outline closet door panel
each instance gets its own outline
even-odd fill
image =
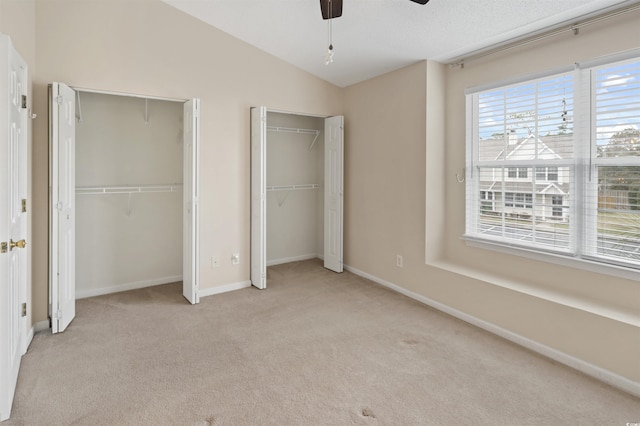
[[[51,139],[50,143],[51,157],[51,211],[50,284],[52,333],[63,332],[75,316],[75,152],[75,91],[61,83],[53,83],[51,89]]]
[[[251,108],[251,278],[252,285],[260,289],[266,289],[266,131],[266,107],[261,107]]]
[[[200,139],[199,118],[199,99],[194,99],[185,103],[184,108],[184,130],[183,179],[184,206],[183,229],[183,296],[192,304],[199,303],[199,243],[198,239],[199,217],[199,143]]]
[[[343,272],[343,116],[338,116],[325,119],[325,173],[324,232],[324,267],[337,272]]]

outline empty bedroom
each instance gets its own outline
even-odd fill
[[[89,424],[280,425],[410,425],[423,424],[632,425],[640,420],[640,0],[505,1],[413,0],[196,1],[192,0],[0,0],[0,422],[9,425]]]

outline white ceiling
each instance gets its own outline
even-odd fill
[[[576,23],[579,18],[603,11],[640,2],[636,0],[432,0],[424,6],[405,0],[343,0],[343,16],[332,20],[334,53],[334,63],[325,66],[324,56],[328,46],[328,21],[322,21],[319,0],[162,0],[167,3],[217,28],[338,86],[344,87],[425,59],[448,62],[478,50],[562,24]]]

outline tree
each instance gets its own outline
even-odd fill
[[[629,127],[613,134],[606,145],[598,146],[598,157],[609,157],[632,156],[640,155],[640,130]]]
[[[599,173],[600,190],[608,190],[627,191],[629,209],[634,210],[640,210],[640,167],[634,166],[617,166],[613,167],[607,167]],[[640,130],[631,128],[625,128],[624,130],[614,133],[606,146],[598,146],[598,157],[607,157],[640,156]]]

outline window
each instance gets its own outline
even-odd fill
[[[467,181],[467,209],[465,238],[469,240],[566,255],[570,257],[640,269],[640,101],[640,57],[628,60],[569,71],[527,81],[467,93],[467,157],[471,168]]]
[[[558,167],[536,167],[536,180],[541,181],[548,181],[553,182],[558,181]]]
[[[518,178],[525,179],[528,177],[528,169],[526,168],[518,168]]]
[[[552,217],[557,218],[557,217],[561,217],[563,216],[562,212],[563,198],[562,196],[552,196]]]
[[[532,194],[528,193],[520,193],[506,192],[505,195],[505,200],[504,205],[505,207],[526,208],[532,208],[533,204],[532,203]]]
[[[508,176],[509,178],[513,178],[526,179],[528,176],[528,170],[527,168],[517,167],[519,168],[513,167],[509,167],[508,170]]]

